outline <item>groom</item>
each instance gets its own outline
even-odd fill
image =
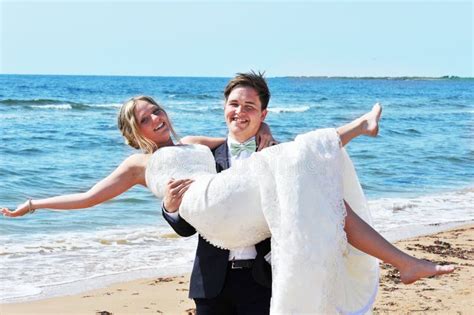
[[[236,249],[231,251],[218,248],[207,242],[199,235],[197,250],[190,282],[190,290],[189,297],[195,299],[197,315],[220,314],[269,314],[271,293],[271,267],[269,263],[270,242],[269,238],[253,246]],[[270,93],[262,73],[238,73],[227,85],[224,92],[225,101],[224,110],[224,116],[228,129],[228,137],[226,142],[213,150],[218,172],[228,169],[238,160],[247,158],[256,151],[255,136],[266,116]],[[190,236],[197,232],[192,226],[179,216],[178,211],[180,200],[176,203],[168,191],[163,198],[163,217],[180,236]]]

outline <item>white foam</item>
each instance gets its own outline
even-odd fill
[[[68,110],[72,109],[72,106],[69,104],[48,104],[44,105],[31,105],[31,108],[40,109],[53,109],[64,110]]]
[[[93,107],[104,108],[121,108],[122,104],[116,103],[107,103],[103,104],[88,104],[87,106]]]
[[[173,273],[182,273],[190,271],[196,242],[196,237],[189,238],[169,237],[170,227],[154,227],[106,230],[92,233],[88,231],[37,235],[30,235],[26,237],[14,237],[0,236],[0,242],[3,246],[0,250],[0,272],[2,276],[0,280],[0,287],[9,294],[0,295],[0,302],[4,303],[21,300],[28,300],[48,297],[52,295],[75,293],[88,289],[91,285],[96,286],[104,285],[102,277],[106,277],[110,283],[122,281],[124,277],[140,278],[156,275],[169,275]]]
[[[391,230],[396,230],[402,227],[415,226],[425,226],[437,224],[444,224],[462,221],[470,221],[474,220],[474,212],[472,206],[474,203],[474,188],[468,188],[457,191],[446,192],[410,198],[380,198],[369,201],[369,205],[372,212],[375,228],[381,232],[387,232]]]
[[[15,283],[10,283],[12,284],[5,284],[4,286],[2,285],[3,290],[0,291],[0,301],[4,301],[16,299],[20,299],[26,297],[30,297],[41,294],[42,290],[39,288],[34,286],[26,285],[15,285]]]
[[[447,230],[453,228],[468,224],[473,224],[474,220],[469,220],[465,221],[455,221],[444,223],[438,223],[426,225],[419,225],[415,224],[407,225],[383,231],[380,232],[384,238],[391,242],[395,242],[400,240],[432,234]]]
[[[268,110],[269,112],[276,113],[296,113],[305,112],[309,110],[310,108],[310,106],[302,106],[300,107],[291,107],[287,108],[279,107],[269,107]]]

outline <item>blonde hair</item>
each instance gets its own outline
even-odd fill
[[[174,137],[177,142],[179,139],[166,112],[152,97],[141,95],[130,99],[123,104],[118,115],[118,126],[122,134],[125,139],[125,143],[136,149],[140,149],[146,153],[152,153],[158,149],[158,145],[141,134],[139,128],[138,123],[134,114],[134,109],[135,111],[137,101],[145,101],[163,111],[167,118],[169,123],[169,128],[173,137]]]

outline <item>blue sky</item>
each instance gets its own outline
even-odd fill
[[[263,1],[136,1],[41,1],[1,0],[0,73],[33,74],[145,75],[160,76],[231,76],[235,73],[252,69],[266,71],[268,76],[304,75],[329,76],[433,76],[453,75],[473,78],[473,5],[471,1],[307,1],[303,2]]]

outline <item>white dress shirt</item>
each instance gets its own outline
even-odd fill
[[[250,246],[248,247],[238,248],[230,251],[229,256],[229,260],[242,260],[253,259],[257,256],[257,252],[255,246]],[[239,142],[232,138],[228,135],[227,143],[228,149],[228,155],[229,167],[236,163],[236,161],[245,159],[251,156],[252,153],[247,151],[241,151],[237,156],[233,156],[229,153],[231,152],[230,147],[231,143],[238,144]],[[251,141],[256,139],[253,137],[241,144],[244,144]]]

